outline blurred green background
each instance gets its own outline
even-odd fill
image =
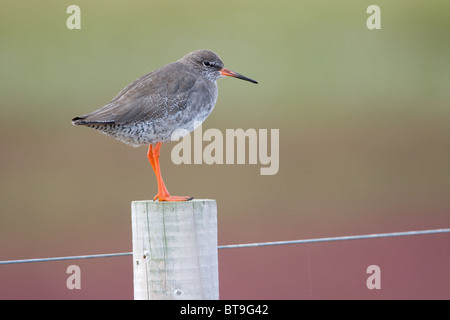
[[[131,81],[196,49],[205,48],[219,53],[226,67],[259,81],[258,86],[230,78],[219,80],[219,98],[215,109],[202,128],[280,129],[280,170],[275,176],[260,176],[259,165],[173,165],[169,159],[173,142],[162,147],[162,170],[170,192],[217,200],[219,215],[219,244],[230,244],[450,227],[450,3],[446,1],[218,1],[0,1],[0,260],[131,251],[130,201],[152,199],[157,190],[155,178],[146,158],[146,148],[132,148],[89,129],[71,126],[70,119],[102,107]],[[450,298],[450,236],[442,235],[219,251],[220,294],[222,299]],[[131,257],[20,265],[0,266],[0,299],[133,299]],[[73,291],[66,289],[66,267],[72,263],[82,267],[82,289]],[[378,264],[382,272],[382,290],[367,290],[366,266]],[[68,30],[66,8],[73,3],[81,7],[81,30]],[[368,30],[366,8],[373,3],[381,7],[381,30]]]

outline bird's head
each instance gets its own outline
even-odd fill
[[[218,55],[212,51],[208,50],[197,50],[187,54],[182,58],[179,61],[190,66],[201,72],[204,76],[212,81],[216,81],[216,80],[225,76],[229,76],[251,82],[257,84],[257,81],[251,79],[233,71],[226,69],[222,61]]]

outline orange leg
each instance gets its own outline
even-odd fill
[[[153,147],[150,143],[148,151],[147,156],[154,172],[157,177],[158,177],[153,154]],[[162,178],[163,177],[160,177],[161,185],[162,183],[162,188],[161,190],[163,195],[169,195],[169,193],[166,187]],[[158,180],[157,178],[158,186],[158,193],[154,198],[155,201],[157,199],[159,194],[160,194],[160,185]],[[159,148],[158,150],[158,158],[159,156]],[[156,145],[155,148],[156,150]]]
[[[155,174],[157,179],[158,187],[158,194],[154,198],[154,200],[158,199],[160,201],[187,201],[192,199],[192,197],[184,196],[183,197],[177,196],[170,196],[170,195],[166,187],[162,178],[161,173],[159,159],[160,154],[161,142],[157,142],[154,148],[151,144],[148,151],[147,156]]]

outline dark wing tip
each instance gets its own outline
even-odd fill
[[[86,121],[87,117],[83,116],[79,117],[76,117],[72,119],[72,124],[75,125],[91,125],[98,124],[100,125],[105,124],[103,125],[110,124],[114,124],[115,122],[111,120],[112,121],[101,121],[95,120],[89,121],[91,120],[87,120]]]
[[[85,123],[85,121],[82,121],[85,119],[82,117],[76,117],[71,120],[71,121],[73,125],[84,125]]]

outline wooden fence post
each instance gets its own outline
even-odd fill
[[[134,296],[135,300],[160,299],[219,299],[218,280],[217,218],[217,208],[215,200],[195,200],[184,202],[132,201],[133,270],[134,282]]]

